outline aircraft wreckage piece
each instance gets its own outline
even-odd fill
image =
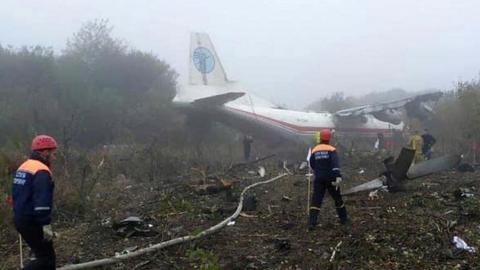
[[[243,207],[244,196],[248,190],[257,186],[270,183],[278,180],[288,175],[286,172],[270,179],[252,184],[243,189],[242,194],[241,192],[239,203],[235,212],[229,217],[217,224],[199,233],[176,238],[149,246],[129,253],[107,258],[92,261],[73,265],[66,265],[57,269],[62,270],[71,270],[91,268],[115,263],[155,251],[174,245],[183,243],[197,239],[216,232],[223,228],[228,224],[232,224],[231,222],[239,216]]]
[[[413,179],[422,177],[434,173],[453,168],[458,165],[461,159],[461,155],[447,155],[419,163],[410,167],[412,161],[414,156],[414,151],[407,148],[403,148],[397,160],[393,164],[393,157],[387,158],[384,162],[387,171],[383,173],[381,177],[351,188],[343,193],[343,195],[348,195],[363,191],[366,191],[380,188],[386,186],[389,191],[396,191],[401,189],[404,181],[407,179]]]
[[[392,156],[384,160],[384,165],[386,168],[386,172],[381,175],[380,177],[360,185],[354,187],[342,193],[343,195],[347,195],[359,192],[364,191],[381,188],[381,187],[386,186],[390,189],[394,189],[398,186],[400,182],[404,180],[408,170],[413,160],[414,156],[414,151],[408,148],[402,148],[401,152],[397,159],[393,163],[394,159]]]
[[[407,179],[413,179],[428,175],[432,173],[453,168],[459,164],[461,160],[461,155],[446,155],[441,157],[440,157],[423,162],[418,164],[411,167],[407,173]]]
[[[369,190],[377,189],[387,185],[386,184],[387,179],[385,176],[381,176],[383,177],[380,177],[360,185],[354,187],[342,193],[342,195],[348,195],[359,192]]]

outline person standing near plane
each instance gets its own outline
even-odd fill
[[[251,149],[251,145],[253,142],[253,137],[249,135],[245,135],[243,140],[244,158],[245,162],[248,162],[250,159]]]
[[[383,133],[379,133],[381,132],[377,133],[377,138],[374,145],[374,150],[377,151],[381,151],[385,149],[385,141]]]
[[[13,201],[14,223],[17,230],[34,253],[36,259],[29,262],[23,269],[39,269],[46,270],[55,269],[56,258],[55,253],[51,239],[54,236],[51,228],[51,214],[53,202],[53,197],[54,185],[50,168],[54,160],[57,147],[57,143],[52,137],[45,135],[38,135],[32,141],[30,158],[21,165],[17,170],[13,180],[12,193]]]
[[[414,160],[414,164],[416,164],[422,161],[423,160],[422,156],[423,142],[422,136],[420,136],[418,130],[416,130],[415,129],[414,134],[410,139],[409,145],[411,149],[412,149],[415,151]]]
[[[436,139],[430,134],[428,129],[424,129],[425,133],[421,136],[423,140],[423,144],[422,151],[424,158],[427,160],[431,159],[432,152],[432,148],[435,143],[436,143]]]
[[[330,129],[322,129],[320,132],[320,143],[315,146],[312,150],[309,159],[310,165],[314,172],[315,177],[314,182],[314,189],[312,199],[312,203],[309,210],[309,219],[308,224],[310,229],[314,229],[318,224],[318,217],[325,193],[326,189],[334,200],[336,209],[341,223],[343,225],[347,223],[347,213],[340,191],[340,184],[342,181],[339,165],[338,154],[337,156],[336,148],[329,144],[332,136]]]

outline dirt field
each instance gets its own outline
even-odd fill
[[[379,192],[379,197],[371,200],[366,193],[346,197],[346,204],[352,224],[344,227],[339,225],[331,198],[327,196],[320,218],[321,225],[313,231],[308,231],[306,224],[306,180],[301,171],[270,184],[258,187],[246,194],[256,199],[256,209],[237,219],[234,224],[217,233],[196,241],[167,248],[158,252],[106,267],[103,269],[480,269],[479,253],[457,252],[452,243],[453,236],[458,236],[474,247],[480,248],[480,194],[479,173],[462,173],[451,171],[408,182],[406,192],[394,193]],[[189,184],[190,178],[164,184],[145,183],[141,184],[123,183],[96,194],[97,209],[85,218],[79,218],[57,210],[55,227],[59,235],[55,241],[59,266],[112,256],[129,247],[140,248],[180,236],[197,233],[219,222],[234,212],[242,186],[261,180],[247,173],[248,169],[236,174],[232,198],[228,198],[224,192],[207,195],[198,195]],[[151,232],[144,236],[119,237],[112,228],[112,224],[128,216],[139,216],[148,224],[152,224]],[[0,269],[14,269],[18,264],[18,244],[15,232],[10,228],[2,232]],[[377,174],[372,170],[360,175],[357,170],[345,170],[346,186],[351,186]],[[269,166],[266,178],[276,175],[279,170]],[[462,197],[459,188],[468,188],[469,198]]]

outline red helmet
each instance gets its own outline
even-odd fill
[[[330,129],[322,129],[320,132],[320,140],[323,141],[330,141],[331,137],[331,133]]]
[[[46,135],[37,135],[32,141],[31,149],[32,151],[48,149],[55,149],[57,148],[57,144],[54,138],[50,136]]]

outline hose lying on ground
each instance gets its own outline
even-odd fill
[[[250,185],[243,189],[242,194],[241,192],[239,203],[235,212],[231,216],[219,223],[195,235],[190,235],[173,239],[163,242],[126,254],[92,261],[78,264],[71,265],[67,265],[56,269],[63,270],[70,270],[83,269],[101,266],[118,262],[124,260],[139,256],[144,254],[159,250],[163,248],[182,243],[194,240],[202,237],[216,232],[223,228],[231,221],[237,218],[241,212],[243,206],[244,194],[250,189],[259,185],[270,183],[282,178],[288,174],[286,172],[268,180],[255,183]]]

